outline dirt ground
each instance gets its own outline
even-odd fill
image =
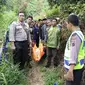
[[[40,67],[36,62],[32,62],[32,67],[29,71],[28,79],[29,83],[28,85],[44,85],[43,79],[43,75],[40,71]]]
[[[37,62],[32,61],[31,66],[32,64],[32,68],[29,70],[28,77],[28,82],[29,80],[28,85],[45,85],[43,79],[43,74],[44,73],[40,72],[40,64],[36,63]],[[82,80],[81,85],[85,85],[85,71],[84,69],[83,76]]]

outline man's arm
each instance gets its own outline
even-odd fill
[[[11,46],[11,50],[12,48],[14,51],[15,48],[14,41],[12,41],[10,42]]]
[[[78,54],[80,49],[81,41],[81,40],[77,34],[75,34],[72,36],[71,43],[71,51],[70,60],[70,64],[76,64],[78,61]]]
[[[15,42],[15,32],[16,22],[14,22],[10,25],[9,32],[9,40],[11,45],[11,49],[15,49],[14,40]]]

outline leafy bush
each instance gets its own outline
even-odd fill
[[[46,14],[47,14],[47,17],[54,17],[59,16],[60,12],[60,6],[55,5],[52,9],[48,10]]]
[[[62,79],[63,74],[61,73],[63,73],[61,69],[63,68],[60,67],[55,68],[49,69],[51,68],[47,69],[48,68],[42,68],[41,70],[44,74],[43,78],[44,76],[45,85],[54,85],[55,82],[58,82],[58,85],[63,85],[64,84],[63,77]],[[62,75],[61,76],[61,74],[62,74]]]
[[[0,85],[27,85],[27,80],[25,74],[24,75],[23,71],[19,71],[18,66],[19,65],[15,66],[9,63],[5,62],[4,61],[0,67]]]
[[[59,54],[64,53],[65,48],[66,44],[67,41],[69,36],[70,36],[71,32],[64,28],[63,27],[61,33],[60,46],[60,51],[61,53]]]
[[[67,3],[61,4],[58,6],[57,4],[52,7],[52,9],[48,10],[47,13],[47,17],[55,17],[59,16],[61,18],[66,18],[70,13],[74,13],[78,15],[81,19],[85,19],[85,15],[84,17],[85,13],[84,8],[85,8],[85,4],[81,4],[81,2],[76,3],[78,4],[72,3],[74,4]]]
[[[17,20],[16,14],[12,11],[8,11],[10,12],[5,12],[2,14],[1,12],[0,17],[1,15],[0,20],[0,39],[3,39],[4,34],[6,31],[7,29],[8,31],[8,27],[12,21]]]

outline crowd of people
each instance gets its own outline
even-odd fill
[[[29,66],[30,66],[30,62],[32,54],[31,56],[30,53],[30,48],[32,48],[35,43],[38,48],[39,46],[39,41],[41,41],[46,49],[45,53],[47,56],[47,64],[44,66],[47,68],[49,68],[53,62],[54,66],[58,66],[59,64],[59,56],[57,55],[57,51],[58,51],[60,46],[60,42],[61,32],[63,27],[67,27],[72,33],[69,38],[66,45],[64,56],[64,67],[65,67],[67,72],[64,76],[66,80],[66,85],[80,85],[80,83],[83,71],[84,63],[84,36],[82,32],[80,31],[79,24],[79,20],[77,15],[73,14],[69,15],[67,21],[68,22],[62,22],[61,24],[61,20],[58,18],[47,18],[36,20],[34,20],[32,16],[28,16],[26,20],[25,19],[24,12],[19,12],[18,15],[18,21],[14,22],[10,25],[9,36],[10,44],[11,42],[11,47],[13,51],[13,54],[14,64],[20,63],[19,64],[20,69],[23,69],[27,61]]]
[[[59,49],[60,43],[60,33],[62,28],[63,27],[59,24],[60,20],[59,18],[56,19],[55,17],[54,19],[48,18],[48,19],[46,18],[37,20],[33,20],[33,17],[32,16],[28,16],[26,20],[24,20],[24,13],[20,12],[19,15],[19,19],[16,23],[16,21],[12,22],[12,23],[9,28],[10,28],[9,33],[9,41],[11,41],[11,46],[12,44],[11,48],[14,49],[14,58],[13,56],[14,60],[14,63],[19,63],[20,61],[20,65],[23,69],[24,67],[24,65],[27,60],[28,60],[29,63],[30,61],[30,59],[32,55],[30,55],[30,47],[31,49],[34,45],[35,43],[38,48],[39,46],[39,42],[40,40],[43,44],[45,48],[46,46],[46,50],[45,55],[46,53],[48,57],[47,59],[47,63],[46,67],[50,67],[52,61],[53,61],[55,66],[57,66],[59,64],[57,54],[57,50]],[[57,58],[57,62],[55,61]]]

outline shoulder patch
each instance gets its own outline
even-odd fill
[[[72,46],[75,46],[75,43],[73,41]]]

